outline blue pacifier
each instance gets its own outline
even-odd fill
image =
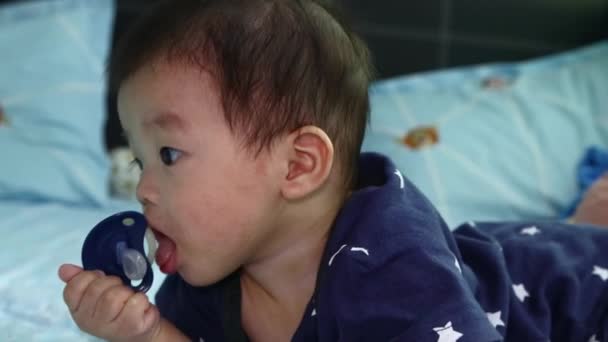
[[[140,213],[132,211],[125,211],[113,215],[98,223],[90,232],[84,242],[82,250],[82,262],[85,270],[101,270],[107,275],[112,275],[120,277],[124,284],[137,291],[146,292],[151,286],[153,279],[153,272],[151,266],[154,261],[154,255],[157,247],[157,243],[153,233],[148,227],[145,217]],[[143,280],[138,286],[132,286],[131,281]],[[148,244],[148,256],[144,249],[144,238]]]

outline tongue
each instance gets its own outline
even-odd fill
[[[170,261],[174,255],[176,247],[173,241],[164,235],[162,234],[155,234],[158,242],[158,247],[156,251],[156,255],[155,256],[156,262],[162,270],[166,264]]]

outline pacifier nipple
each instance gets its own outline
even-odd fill
[[[156,251],[158,248],[158,242],[152,230],[148,227],[145,232],[145,239],[147,246],[148,251],[146,256],[148,260],[151,265],[154,264],[155,260]]]

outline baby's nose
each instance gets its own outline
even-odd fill
[[[137,199],[144,207],[152,205],[157,203],[159,195],[158,194],[158,189],[153,180],[152,175],[144,170],[141,175],[137,186],[136,195]]]

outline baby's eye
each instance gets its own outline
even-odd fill
[[[182,152],[173,148],[169,147],[162,147],[159,152],[161,160],[165,165],[170,166],[174,164],[181,155]]]
[[[129,167],[132,168],[130,167],[137,166],[141,172],[142,169],[143,171],[143,165],[141,161],[137,158],[135,158],[130,162]]]

